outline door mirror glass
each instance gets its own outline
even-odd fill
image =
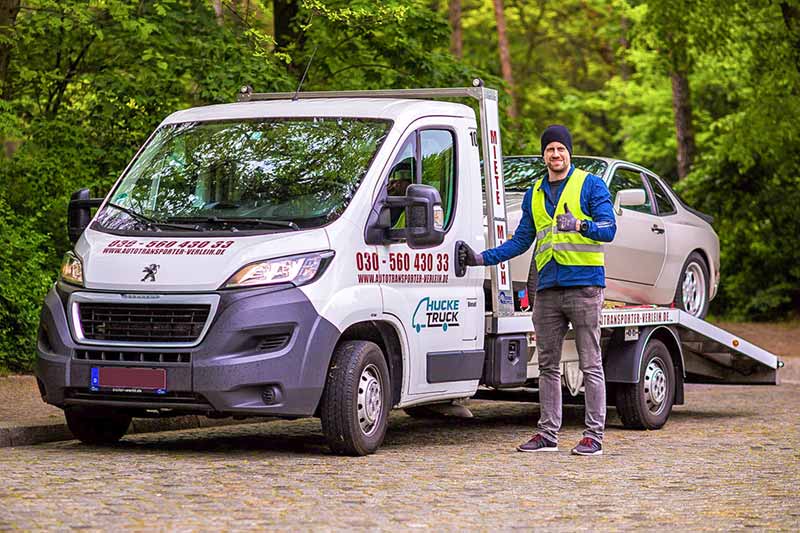
[[[422,184],[415,184],[408,187],[406,197],[405,213],[406,221],[405,235],[409,247],[414,249],[431,247],[441,244],[444,239],[444,214],[441,197],[438,190],[434,187]]]

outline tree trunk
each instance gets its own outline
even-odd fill
[[[461,0],[449,0],[449,19],[451,27],[451,40],[450,49],[452,54],[459,59],[463,59],[463,44],[461,18]]]
[[[630,49],[630,42],[628,38],[631,27],[630,19],[624,16],[621,20],[621,24],[622,34],[619,40],[620,47],[627,51]],[[631,66],[626,59],[619,59],[621,78],[626,81],[631,77],[632,71]]]
[[[506,33],[506,24],[505,20],[503,0],[493,0],[496,19],[498,38],[498,42],[502,76],[507,86],[507,91],[511,97],[511,105],[509,111],[509,115],[512,120],[517,119],[517,106],[511,64],[509,45]]]
[[[800,46],[800,23],[800,9],[785,2],[781,2],[780,5],[784,22],[791,39],[794,51],[795,66],[797,71],[800,72],[800,52],[797,51]]]
[[[20,9],[20,0],[0,0],[0,44],[0,76],[0,97],[4,100],[10,99],[10,81],[8,77],[11,56],[11,52],[13,47],[12,40],[16,18]]]
[[[285,50],[292,45],[300,44],[301,36],[296,24],[295,19],[299,12],[299,6],[298,1],[286,0],[273,0],[274,28],[274,34],[277,50]]]
[[[222,0],[213,0],[213,7],[217,24],[221,26],[224,24],[224,15],[223,11]]]
[[[678,179],[684,178],[691,169],[695,153],[695,141],[692,117],[692,110],[690,98],[690,91],[687,72],[674,70],[671,74],[672,90],[672,102],[675,121],[677,145]]]

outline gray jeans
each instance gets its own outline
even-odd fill
[[[538,424],[538,433],[553,442],[557,442],[562,420],[562,394],[560,366],[563,343],[570,321],[573,326],[580,367],[584,375],[585,399],[586,410],[584,435],[602,442],[606,415],[606,396],[604,374],[600,346],[600,316],[604,299],[604,288],[594,287],[557,288],[545,289],[536,293],[533,312],[533,317],[540,374],[539,389],[541,414]]]

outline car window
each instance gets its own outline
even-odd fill
[[[506,189],[523,191],[530,187],[537,180],[547,176],[547,169],[540,155],[527,157],[508,157],[503,159],[504,182]],[[594,175],[602,177],[608,165],[604,160],[579,156],[572,158],[572,164],[576,167]]]
[[[674,214],[677,212],[675,205],[659,180],[651,176],[647,176],[655,198],[659,216],[664,216]]]
[[[448,227],[454,205],[456,179],[455,168],[454,133],[448,130],[429,129],[420,131],[421,175],[421,183],[434,187],[439,191],[444,215],[443,227]]]
[[[649,214],[653,214],[651,197],[640,173],[637,171],[625,168],[617,168],[614,172],[609,188],[613,202],[616,198],[618,191],[629,189],[644,189],[646,199],[645,204],[638,206],[627,206],[622,208]]]

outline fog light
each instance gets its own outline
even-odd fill
[[[278,403],[280,396],[277,387],[273,386],[269,386],[263,391],[261,395],[262,401],[265,405],[272,405]]]

